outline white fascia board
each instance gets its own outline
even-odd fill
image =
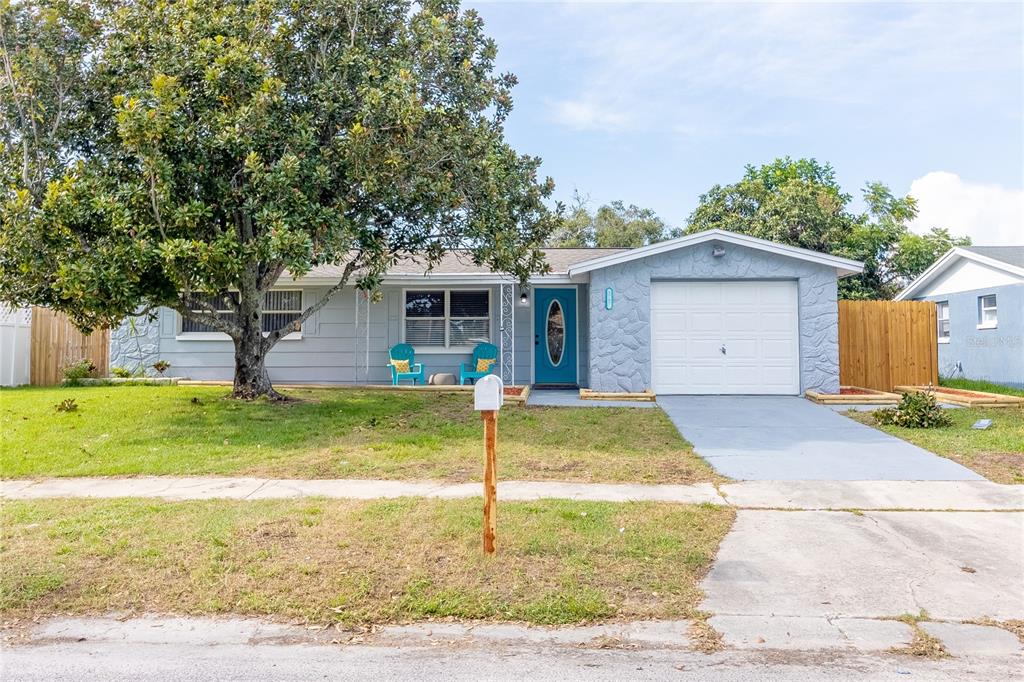
[[[487,273],[457,273],[453,274],[397,274],[384,276],[381,285],[414,285],[418,284],[429,285],[492,285],[517,283],[514,278]],[[529,284],[575,284],[588,282],[588,277],[571,277],[565,274],[530,277]],[[288,279],[287,284],[302,286],[329,286],[337,284],[339,280],[337,277],[304,277],[294,280]],[[281,279],[277,285],[283,286]]]
[[[569,275],[574,276],[618,264],[712,241],[720,241],[833,267],[841,277],[861,273],[863,269],[863,263],[849,259],[782,244],[719,229],[713,229],[618,253],[604,256],[579,263],[569,268]]]
[[[994,258],[988,257],[960,247],[954,247],[934,263],[898,294],[893,300],[905,300],[912,297],[955,263],[958,259],[963,258],[1024,278],[1024,268],[1009,264]]]

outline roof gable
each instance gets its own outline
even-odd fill
[[[906,300],[919,295],[931,284],[938,281],[948,270],[965,259],[986,267],[999,273],[1010,275],[1024,282],[1024,268],[984,254],[996,252],[1003,249],[1012,250],[1023,247],[957,247],[950,250],[896,296],[894,300]],[[931,295],[937,295],[948,292],[941,291]]]
[[[619,264],[713,241],[720,241],[796,259],[833,267],[839,277],[857,274],[863,271],[863,264],[856,261],[806,249],[795,247],[720,229],[713,229],[617,253],[602,256],[578,263],[569,267],[568,274],[573,276]]]

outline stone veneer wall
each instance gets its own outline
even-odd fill
[[[110,367],[123,367],[133,372],[141,367],[147,375],[155,374],[151,367],[160,357],[160,323],[157,317],[137,316],[123,320],[121,325],[111,331],[110,340]]]
[[[839,388],[837,279],[834,268],[728,243],[707,242],[697,245],[593,271],[590,284],[590,385],[597,391],[641,391],[651,387],[650,308],[651,280],[741,280],[796,279],[798,283],[800,366],[801,391],[814,390],[835,394]],[[606,287],[614,289],[614,305],[611,311],[604,309],[603,298]],[[723,245],[726,254],[716,259],[711,255],[714,245]]]

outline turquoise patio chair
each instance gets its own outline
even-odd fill
[[[480,343],[474,349],[471,363],[460,363],[460,373],[459,384],[463,385],[467,379],[474,381],[483,377],[491,373],[496,367],[498,363],[498,348],[492,344],[488,343]],[[490,360],[494,360],[486,371],[477,371],[478,363],[481,359]]]
[[[425,369],[421,363],[415,363],[415,352],[412,346],[408,344],[398,344],[389,349],[389,356],[392,361],[401,361],[406,360],[409,364],[409,372],[399,372],[393,363],[388,363],[391,371],[393,385],[399,385],[399,382],[404,379],[412,379],[414,386],[418,379],[422,384],[426,384],[426,380]]]

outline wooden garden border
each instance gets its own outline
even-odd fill
[[[590,389],[581,388],[579,394],[580,398],[584,400],[634,401],[647,402],[654,402],[657,396],[649,389],[642,392],[604,392],[594,391]]]
[[[867,392],[867,394],[828,394],[817,391],[809,390],[805,392],[806,397],[819,404],[850,404],[873,405],[889,405],[898,403],[900,399],[900,394],[853,386],[842,386],[841,388],[853,389]]]
[[[933,392],[937,401],[967,407],[1012,407],[1019,406],[1024,407],[1024,398],[1015,396],[970,390],[971,393],[981,394],[981,397],[968,396],[947,391],[941,386],[916,386],[900,385],[895,387],[896,391],[901,393],[918,392]],[[969,390],[967,389],[953,389],[957,390]]]

